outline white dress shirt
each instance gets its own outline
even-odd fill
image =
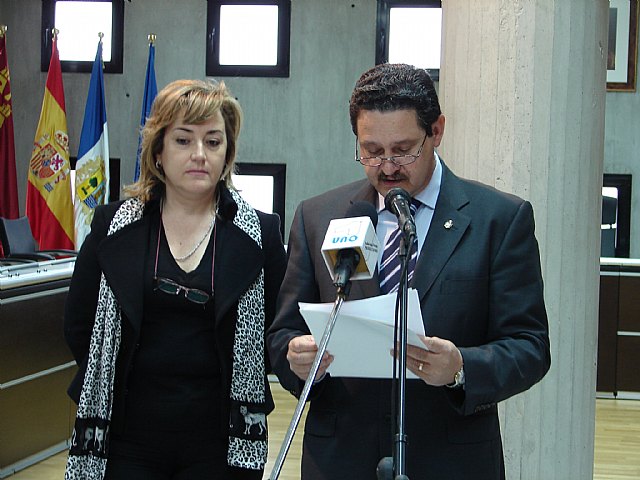
[[[435,168],[431,179],[427,186],[413,197],[418,199],[422,204],[416,213],[415,217],[418,245],[418,253],[422,251],[431,222],[440,190],[442,175],[442,166],[438,155],[434,151],[435,163]],[[384,200],[384,196],[378,194],[378,223],[376,231],[380,244],[378,266],[383,254],[387,239],[398,226],[398,221],[396,215],[385,208]]]

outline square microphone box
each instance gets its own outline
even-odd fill
[[[378,259],[379,243],[374,227],[369,216],[332,219],[330,223],[321,249],[323,258],[333,281],[335,276],[334,269],[338,254],[341,250],[352,249],[356,250],[360,256],[360,260],[350,280],[367,279],[373,277]]]

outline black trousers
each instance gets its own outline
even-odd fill
[[[228,467],[226,460],[227,447],[220,442],[217,432],[208,430],[187,432],[129,431],[120,435],[111,435],[105,480],[210,480],[260,480],[264,472]]]

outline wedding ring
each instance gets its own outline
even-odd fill
[[[423,370],[423,363],[420,363],[418,367],[418,370],[421,371]]]

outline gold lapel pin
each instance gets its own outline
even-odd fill
[[[447,229],[451,229],[453,225],[453,220],[449,219],[444,224],[444,228]]]

